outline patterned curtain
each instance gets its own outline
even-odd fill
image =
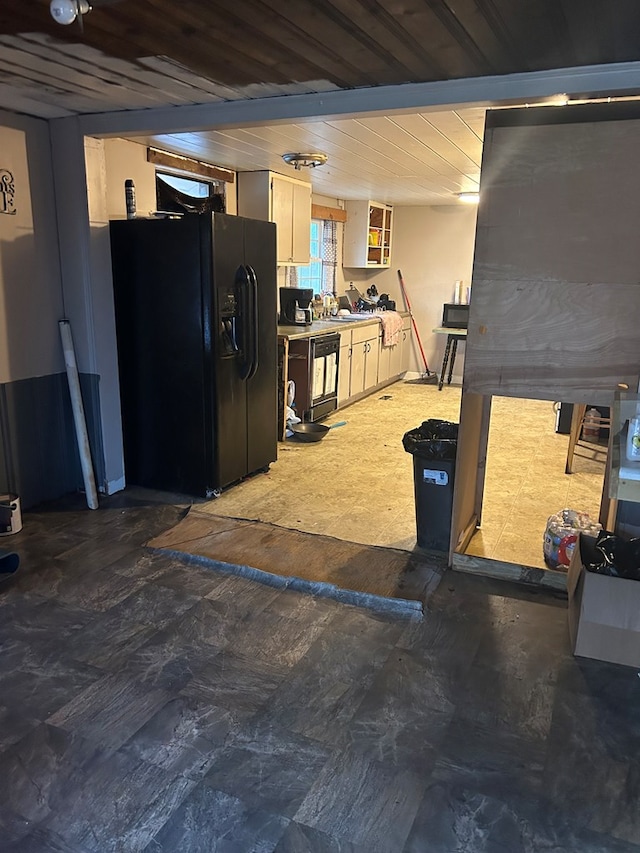
[[[322,263],[322,292],[335,294],[336,290],[337,243],[337,223],[332,220],[323,220],[321,255]]]

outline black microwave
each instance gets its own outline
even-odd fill
[[[442,327],[449,328],[468,328],[469,306],[468,304],[445,303],[443,307]]]

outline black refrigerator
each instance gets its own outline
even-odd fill
[[[277,456],[277,374],[276,231],[273,223],[216,213],[203,215],[189,214],[179,218],[119,220],[110,222],[111,247],[126,481],[131,484],[209,498],[251,473],[267,469]]]

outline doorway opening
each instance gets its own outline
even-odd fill
[[[568,508],[587,515],[595,522],[599,521],[607,456],[608,430],[603,427],[593,432],[582,430],[575,447],[571,466],[573,473],[565,474],[570,435],[566,432],[560,432],[557,405],[550,401],[503,397],[492,397],[480,525],[461,554],[466,557],[483,559],[496,565],[509,564],[544,570],[551,568],[544,560],[544,540],[548,518]],[[460,568],[460,554],[453,560]]]

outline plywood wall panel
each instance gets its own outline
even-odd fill
[[[489,149],[485,154],[482,176],[482,204],[480,209],[474,273],[479,279],[534,280],[640,284],[640,241],[638,235],[640,208],[637,173],[640,144],[640,124],[639,120],[572,124],[556,126],[494,128],[487,136]]]
[[[474,280],[464,379],[465,390],[480,394],[610,404],[616,383],[626,382],[633,387],[637,384],[640,365],[640,291],[636,285],[618,284],[517,281]]]
[[[470,320],[465,365],[464,389],[477,393],[608,404],[619,381],[636,386],[640,368],[640,196],[636,177],[640,139],[640,111],[623,120],[607,120],[612,114],[593,106],[588,114],[563,112],[561,123],[554,123],[551,110],[531,110],[531,126],[493,126],[486,133],[474,263]],[[580,115],[580,121],[572,122],[570,115]]]
[[[463,537],[466,531],[473,530],[480,521],[482,504],[491,403],[491,397],[463,392],[461,402],[453,512],[450,557],[455,551],[464,547]]]

